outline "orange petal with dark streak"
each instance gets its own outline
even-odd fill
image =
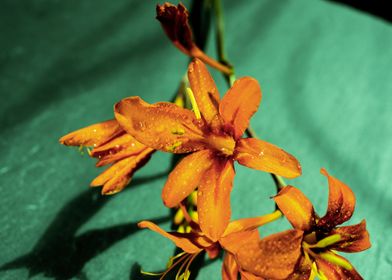
[[[123,129],[120,126],[116,120],[109,120],[107,121],[91,125],[81,129],[77,130],[66,135],[60,138],[59,141],[62,144],[69,146],[91,146],[96,147],[108,141],[119,134],[123,133]]]
[[[248,126],[250,119],[257,110],[262,97],[261,91],[258,81],[250,77],[245,77],[237,80],[224,96],[219,106],[219,112],[225,123],[227,125],[234,131],[234,136],[236,139],[241,137]]]
[[[166,182],[162,192],[162,197],[163,201],[166,206],[171,208],[176,206],[192,192],[199,184],[201,179],[204,175],[207,169],[211,166],[212,160],[212,155],[210,151],[206,149],[201,151],[195,152],[189,155],[186,155],[176,166],[171,172]]]
[[[293,272],[298,261],[301,255],[301,247],[303,232],[296,230],[290,230],[271,235],[263,238],[256,247],[253,243],[244,244],[237,254],[237,258],[241,268],[257,276],[272,279],[285,279]]]
[[[330,248],[340,251],[347,252],[358,252],[363,251],[371,247],[368,230],[367,232],[366,227],[366,223],[364,219],[362,222],[356,225],[340,227],[335,229],[329,235],[338,234],[341,236],[341,240],[337,243],[333,244]]]
[[[130,135],[125,132],[123,135],[116,137],[105,144],[93,149],[90,154],[91,156],[99,159],[96,165],[98,167],[106,165],[122,159],[127,157],[141,153],[144,150],[149,148],[139,142]]]
[[[246,138],[238,140],[235,152],[235,159],[241,164],[251,168],[271,173],[288,178],[294,178],[300,176],[302,172],[300,164],[295,157],[278,147],[265,141],[253,138]]]
[[[357,271],[353,268],[350,270],[348,270],[339,266],[335,264],[332,264],[325,260],[318,258],[317,257],[316,262],[318,270],[322,272],[327,278],[329,280],[340,280],[344,279],[357,280],[361,280],[363,279]],[[344,258],[340,256],[338,257],[341,258],[348,262],[345,258]]]
[[[230,205],[230,195],[235,173],[233,163],[231,160],[221,159],[216,158],[213,162],[212,166],[205,172],[200,182],[198,193],[197,208],[198,206],[198,219],[202,232],[213,241],[217,241],[221,237],[230,221],[231,210]]]
[[[312,228],[314,224],[314,209],[312,204],[304,194],[298,189],[292,186],[286,186],[273,198],[279,208],[285,216],[295,229],[306,231]]]
[[[194,235],[190,233],[167,232],[155,224],[149,221],[143,221],[138,223],[139,228],[147,228],[153,231],[158,233],[163,236],[171,240],[175,245],[183,250],[188,253],[193,254],[201,251],[202,249],[195,245],[192,241],[192,239]]]
[[[224,262],[223,260],[222,269],[222,280],[238,280],[239,269],[237,263],[233,254],[229,253],[225,253]]]
[[[155,150],[147,148],[145,150],[136,156],[132,156],[121,160],[117,162],[107,169],[92,181],[90,185],[93,187],[99,186],[103,186],[102,190],[102,194],[108,195],[116,193],[122,190],[130,181],[134,172],[145,164],[149,160],[151,153]]]
[[[194,59],[190,64],[188,68],[188,76],[191,88],[193,92],[196,102],[201,113],[205,120],[210,124],[219,117],[218,109],[219,99],[220,99],[218,90],[213,79],[208,71],[206,66],[202,61],[198,59]]]
[[[322,228],[327,231],[333,228],[337,225],[339,225],[350,219],[354,211],[355,205],[355,197],[353,191],[349,187],[339,180],[329,175],[325,169],[321,169],[321,173],[328,178],[329,190],[329,195],[327,212],[325,216],[320,219],[318,223],[318,227]]]
[[[139,97],[131,97],[122,100],[115,105],[115,115],[117,120],[124,129],[137,140],[148,147],[155,149],[173,153],[186,153],[202,149],[206,146],[202,143],[203,135],[199,122],[195,119],[195,115],[189,110],[179,107],[172,103],[162,102],[151,105],[145,102]]]

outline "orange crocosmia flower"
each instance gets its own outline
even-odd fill
[[[249,120],[256,111],[261,99],[261,92],[258,82],[253,78],[245,77],[236,81],[221,101],[216,86],[205,65],[199,60],[195,59],[189,66],[188,73],[193,100],[195,113],[190,110],[179,107],[172,103],[162,102],[151,105],[145,102],[140,97],[132,97],[124,99],[115,105],[115,116],[122,127],[138,141],[151,148],[173,153],[191,153],[180,161],[170,174],[162,192],[163,203],[168,207],[175,207],[198,186],[198,207],[200,226],[204,233],[212,240],[216,241],[222,234],[230,221],[230,196],[234,174],[234,161],[251,168],[276,174],[284,177],[293,178],[301,175],[301,169],[297,160],[291,155],[279,148],[264,141],[252,138],[240,138],[249,124]]]
[[[301,257],[298,262],[296,270],[287,279],[313,279],[316,275],[321,279],[363,279],[353,267],[348,260],[336,254],[336,251],[349,252],[359,252],[367,249],[371,246],[368,233],[366,229],[366,224],[364,220],[357,225],[337,227],[351,218],[355,207],[355,197],[351,189],[346,185],[337,179],[329,175],[324,168],[320,172],[328,178],[329,186],[329,195],[328,206],[326,214],[321,218],[315,214],[314,209],[312,204],[300,190],[292,186],[288,186],[282,189],[274,198],[277,205],[295,229],[303,232],[303,240],[301,245]],[[255,270],[250,270],[257,275],[264,276],[263,274],[257,274]]]
[[[111,120],[95,124],[70,133],[59,139],[60,143],[69,146],[84,146],[93,148],[89,153],[90,156],[98,159],[96,166],[98,167],[110,164],[113,164],[91,182],[91,186],[103,186],[102,190],[102,194],[113,194],[122,190],[130,181],[134,172],[145,164],[149,159],[154,150],[145,146],[123,130],[116,120]]]
[[[187,233],[171,232],[166,232],[158,226],[151,222],[147,221],[143,221],[138,224],[140,228],[148,228],[171,240],[175,245],[183,250],[187,256],[183,256],[188,267],[196,255],[205,250],[211,259],[216,258],[219,254],[220,250],[224,249],[226,253],[224,262],[222,268],[222,280],[236,279],[239,274],[245,279],[259,279],[244,270],[237,264],[236,257],[237,251],[246,244],[252,243],[257,243],[260,239],[257,228],[265,224],[275,220],[281,216],[280,210],[273,213],[258,217],[242,219],[230,222],[218,240],[214,241],[207,236],[200,227],[198,223],[192,220],[190,222],[191,232]],[[189,214],[184,215],[190,220]],[[161,279],[167,274],[165,272]],[[170,266],[168,270],[173,269]],[[245,278],[247,274],[249,278]]]
[[[228,66],[224,65],[213,59],[206,54],[194,43],[192,31],[188,21],[189,13],[185,6],[180,3],[176,6],[170,3],[165,3],[162,5],[157,5],[156,10],[157,18],[160,22],[166,34],[176,47],[188,56],[198,58],[202,60],[206,63],[219,70],[226,74],[230,74],[232,70]]]

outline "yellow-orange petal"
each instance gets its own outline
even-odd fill
[[[154,150],[149,148],[147,148],[142,152],[135,156],[131,156],[127,158],[121,160],[117,162],[107,169],[92,181],[90,185],[93,187],[99,186],[103,186],[101,193],[107,195],[116,193],[122,190],[130,181],[134,172],[145,164],[149,159]]]
[[[200,182],[200,185],[198,191],[198,216],[200,227],[203,233],[212,240],[216,241],[221,237],[230,221],[231,210],[230,205],[230,194],[235,173],[233,163],[231,160],[215,158],[209,170],[206,171]]]
[[[251,230],[236,232],[232,233],[226,236],[221,237],[219,241],[220,245],[224,248],[226,252],[229,252],[235,254],[241,249],[243,245],[252,243],[254,244],[258,244],[260,240],[260,238],[259,233],[257,229],[253,229],[255,230]]]
[[[123,130],[116,120],[109,120],[107,121],[91,125],[81,129],[77,130],[66,135],[60,138],[59,141],[62,144],[69,146],[91,146],[96,147],[108,141],[119,134],[123,133]]]
[[[241,231],[253,230],[263,225],[273,221],[281,217],[282,215],[281,211],[277,210],[275,212],[261,216],[257,217],[249,218],[245,218],[237,220],[230,222],[228,226],[225,231],[223,236],[226,236],[233,233]]]
[[[117,161],[127,157],[141,153],[144,150],[149,148],[139,142],[130,135],[124,132],[124,134],[114,138],[105,144],[93,149],[90,154],[91,156],[99,159],[96,165],[98,167],[106,165]]]
[[[188,22],[188,18],[189,14],[188,11],[183,4],[174,5],[169,3],[165,3],[162,5],[157,5],[156,10],[157,18],[160,22],[164,30],[167,35],[177,48],[178,48],[186,54],[190,55],[191,50],[195,47],[194,43],[192,39],[192,32]]]
[[[200,252],[202,249],[195,245],[192,241],[194,234],[190,233],[189,233],[167,232],[155,224],[149,221],[143,221],[138,223],[139,228],[147,228],[153,231],[158,233],[163,236],[171,240],[175,245],[183,250],[188,253],[192,254]]]
[[[189,110],[179,107],[173,103],[161,102],[151,105],[145,102],[139,97],[131,97],[122,100],[115,105],[115,115],[117,120],[124,129],[137,140],[148,147],[172,153],[185,153],[202,149],[204,148],[203,139],[203,134],[199,123],[195,118],[194,114]]]
[[[163,201],[166,206],[171,208],[176,206],[184,199],[191,194],[194,189],[199,185],[201,179],[204,175],[207,169],[211,166],[212,162],[212,153],[206,149],[191,154],[184,157],[176,166],[171,172],[166,182],[162,192],[162,197]]]
[[[236,139],[241,137],[248,126],[250,119],[257,110],[262,97],[261,91],[258,81],[250,77],[245,77],[237,80],[224,96],[219,106],[219,112],[225,123],[233,132],[233,134]]]
[[[239,270],[237,263],[233,254],[229,253],[226,253],[224,259],[222,266],[222,280],[238,280]]]
[[[329,230],[333,228],[337,225],[339,225],[350,219],[354,211],[355,205],[355,196],[353,192],[349,187],[339,180],[329,175],[325,169],[321,169],[321,173],[328,178],[329,192],[328,205],[327,212],[324,217],[320,219],[317,225],[325,230]]]
[[[333,244],[330,248],[340,251],[347,252],[358,252],[363,251],[371,247],[371,245],[368,231],[366,229],[366,223],[363,219],[359,224],[355,225],[340,227],[335,229],[331,231],[330,235],[336,234],[340,234],[341,240],[337,243]]]
[[[268,236],[262,239],[256,246],[252,243],[244,244],[237,254],[237,259],[241,268],[257,276],[269,279],[285,279],[293,272],[298,261],[301,255],[301,247],[303,232],[296,230],[290,230]]]
[[[361,280],[363,279],[360,275],[355,269],[356,268],[351,268],[350,270],[346,269],[335,264],[332,264],[327,261],[317,257],[316,262],[319,273],[321,272],[328,280],[340,280],[344,279],[357,280]],[[350,262],[341,256],[336,255],[336,257],[337,257],[343,260],[348,263]]]
[[[278,147],[265,141],[253,138],[246,138],[238,140],[235,152],[235,159],[241,164],[251,168],[271,173],[288,178],[294,178],[300,176],[302,172],[300,164],[295,157]]]
[[[298,189],[292,186],[285,186],[274,198],[277,205],[282,212],[295,229],[306,231],[312,228],[314,224],[314,209],[312,204],[304,194]]]
[[[199,109],[202,115],[207,122],[211,124],[213,122],[218,118],[218,106],[220,98],[219,93],[216,86],[214,81],[207,69],[205,65],[202,61],[198,59],[194,59],[190,64],[188,68],[188,78]]]

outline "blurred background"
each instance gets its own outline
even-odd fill
[[[149,102],[170,100],[177,88],[189,60],[170,43],[155,18],[156,1],[50,0],[23,1],[1,0],[0,5],[0,134],[0,211],[0,279],[143,279],[139,273],[140,267],[147,271],[163,270],[174,249],[172,243],[157,234],[137,229],[136,223],[142,219],[153,220],[166,229],[170,229],[169,212],[162,204],[160,195],[170,163],[169,154],[156,153],[148,164],[138,172],[128,188],[117,195],[101,197],[99,188],[89,189],[89,182],[101,172],[87,155],[81,156],[77,148],[65,148],[58,143],[59,137],[78,128],[113,118],[112,105],[124,97],[138,95]],[[319,172],[322,166],[351,187],[357,196],[356,212],[348,224],[357,224],[365,217],[373,246],[366,252],[349,255],[349,259],[365,279],[389,279],[392,271],[391,209],[392,191],[389,187],[392,167],[392,111],[392,36],[391,15],[380,0],[374,9],[359,4],[366,1],[236,1],[223,1],[226,27],[226,46],[230,62],[234,65],[238,76],[253,76],[261,83],[263,98],[260,109],[252,119],[252,125],[260,137],[285,149],[297,157],[303,165],[303,176],[289,182],[302,190],[311,199],[321,216],[325,211],[327,202],[327,182]],[[236,166],[237,175],[232,196],[232,219],[265,214],[275,207],[269,198],[276,189],[268,174]],[[219,260],[206,264],[200,271],[197,279],[220,279],[221,264]],[[216,56],[214,32],[204,33],[202,29],[198,34],[205,43],[206,51],[212,56]],[[260,230],[263,235],[289,228],[289,224],[283,219]],[[227,89],[224,79],[216,71],[212,71],[222,95]],[[192,6],[191,1],[183,1],[188,8]]]

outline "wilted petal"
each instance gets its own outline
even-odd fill
[[[148,147],[173,153],[185,153],[198,150],[204,148],[203,139],[203,134],[199,125],[195,118],[194,114],[189,110],[179,107],[172,103],[162,102],[151,105],[145,102],[140,97],[131,97],[122,100],[115,105],[115,114],[116,118],[122,127],[137,140]]]
[[[256,80],[250,77],[244,77],[236,80],[234,84],[224,96],[219,106],[219,110],[220,114],[224,120],[226,125],[229,125],[231,130],[234,131],[234,137],[237,138],[241,137],[244,132],[249,125],[249,121],[252,116],[257,110],[262,96],[259,84]]]
[[[127,157],[141,153],[144,150],[148,148],[139,142],[130,135],[125,132],[123,135],[116,137],[105,144],[93,149],[90,154],[92,157],[99,158],[99,160],[96,165],[97,167],[106,165],[122,159]]]
[[[214,81],[207,69],[205,65],[202,61],[198,59],[194,59],[191,63],[188,68],[188,76],[191,88],[195,97],[198,107],[201,113],[205,120],[209,123],[213,122],[218,116],[219,93]]]
[[[251,168],[271,173],[288,178],[295,178],[302,174],[301,167],[296,158],[273,144],[254,138],[246,138],[244,139],[240,139],[237,143],[235,155],[236,160],[241,164]]]
[[[192,32],[190,27],[188,23],[188,18],[189,14],[187,10],[184,5],[180,3],[176,6],[170,3],[166,3],[163,5],[157,5],[156,10],[157,15],[156,18],[160,21],[163,28],[165,32],[170,39],[175,45],[178,48],[185,53],[189,55],[191,51],[195,46],[192,39]]]
[[[257,217],[249,218],[245,218],[237,220],[230,222],[224,233],[224,236],[231,234],[235,232],[251,230],[255,229],[263,225],[273,221],[277,219],[282,216],[282,212],[278,210],[274,212],[273,213]]]
[[[113,194],[118,192],[122,190],[130,181],[134,172],[145,164],[149,160],[151,153],[155,150],[147,148],[142,152],[135,156],[128,157],[117,162],[107,169],[92,181],[90,185],[94,187],[97,186],[103,186],[102,190],[102,194]]]
[[[285,216],[295,229],[299,229],[305,231],[310,230],[314,223],[314,209],[312,204],[304,194],[298,189],[292,186],[285,186],[274,198],[276,203]]]
[[[329,175],[325,169],[321,169],[321,173],[328,178],[329,190],[329,195],[327,212],[325,216],[320,219],[318,223],[318,227],[328,230],[332,229],[337,225],[339,225],[350,219],[354,211],[355,205],[355,198],[354,194],[350,188],[342,182],[335,178]]]
[[[237,254],[237,258],[241,268],[256,275],[256,276],[275,279],[286,279],[293,271],[301,255],[301,245],[303,233],[302,231],[294,230],[290,230],[271,235],[261,240],[257,246],[251,243],[247,244],[244,244]]]
[[[162,197],[164,204],[168,207],[174,207],[180,203],[184,199],[199,185],[201,179],[204,175],[207,169],[211,166],[212,158],[211,152],[208,150],[202,150],[188,155],[181,160],[171,172],[165,185],[162,192]]]
[[[366,227],[366,223],[364,219],[362,222],[356,225],[340,227],[333,230],[330,234],[339,234],[341,238],[339,242],[330,247],[331,249],[335,249],[339,251],[348,252],[359,252],[367,249],[371,247],[368,230],[367,232]]]
[[[202,249],[195,245],[192,241],[193,237],[194,239],[194,234],[190,233],[184,233],[170,232],[170,233],[165,231],[154,223],[147,221],[143,221],[137,224],[141,228],[147,228],[153,231],[158,233],[163,236],[171,240],[175,245],[183,250],[188,253],[193,254],[201,251]]]
[[[230,254],[231,253],[226,253],[224,259],[222,267],[222,280],[238,280],[239,269],[236,261],[234,255]]]
[[[119,134],[123,133],[123,130],[116,120],[109,120],[104,122],[99,123],[88,126],[70,133],[60,138],[59,141],[62,144],[69,146],[91,146],[96,147],[108,141]]]
[[[356,268],[351,268],[350,270],[346,269],[335,264],[333,264],[325,260],[318,258],[316,260],[317,267],[319,272],[321,271],[327,278],[329,280],[340,280],[344,279],[357,280],[361,280],[363,279],[355,269]],[[340,256],[338,256],[347,262],[349,262],[344,258]]]
[[[198,216],[200,227],[202,230],[211,240],[216,241],[221,237],[230,221],[231,210],[230,207],[230,194],[235,173],[232,160],[227,160],[215,159],[209,170],[207,170],[201,180],[198,192]]]

